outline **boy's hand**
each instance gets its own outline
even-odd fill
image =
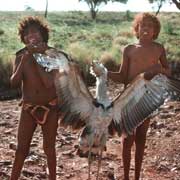
[[[155,75],[155,74],[149,71],[148,72],[144,72],[143,75],[145,80],[151,80]]]
[[[163,67],[162,69],[162,65],[158,64],[156,64],[152,66],[148,71],[144,72],[144,77],[146,80],[150,80],[156,75],[162,73],[160,74],[165,74],[164,69]]]
[[[43,42],[36,44],[29,44],[26,46],[30,54],[37,53],[44,53],[48,46],[47,47],[47,43]]]

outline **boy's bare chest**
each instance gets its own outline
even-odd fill
[[[138,68],[143,68],[143,69],[154,64],[158,63],[160,56],[159,52],[154,48],[135,48],[130,54],[130,58],[129,56],[130,62],[128,63],[132,65],[130,66],[136,66],[137,68],[140,67]]]
[[[130,79],[132,79],[138,75],[139,74],[146,71],[152,66],[158,63],[159,63],[159,58],[160,56],[157,51],[153,49],[138,48],[132,51],[129,55],[129,63],[128,74]]]
[[[26,60],[28,61],[24,64],[24,75],[25,79],[28,79],[29,81],[29,79],[34,81],[38,81],[39,79],[39,74],[37,69],[37,65],[36,62],[32,62],[35,60],[31,59],[30,60]]]

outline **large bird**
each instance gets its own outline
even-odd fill
[[[81,151],[89,153],[88,159],[89,167],[88,175],[90,180],[91,151],[100,155],[100,159],[98,163],[97,179],[98,179],[102,153],[105,147],[108,136],[108,127],[110,126],[120,135],[123,133],[127,135],[132,134],[136,127],[140,124],[159,107],[163,104],[166,99],[171,97],[176,98],[180,96],[180,81],[160,74],[155,76],[152,80],[146,80],[142,74],[138,76],[132,83],[127,86],[127,88],[112,101],[107,97],[107,70],[103,65],[96,62],[93,63],[94,69],[99,72],[100,76],[96,77],[96,98],[93,97],[85,84],[77,64],[68,58],[65,54],[54,49],[50,49],[44,54],[34,54],[36,61],[48,71],[56,69],[56,73],[54,79],[54,81],[59,102],[59,111],[64,112],[64,118],[62,119],[60,124],[65,127],[71,127],[75,129],[83,128],[79,141],[79,147]]]

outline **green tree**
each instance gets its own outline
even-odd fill
[[[167,2],[172,3],[174,3],[179,10],[180,8],[180,0],[148,0],[150,4],[151,3],[157,3],[157,7],[158,7],[156,12],[156,16],[160,11],[160,10],[164,3],[169,3]]]
[[[27,11],[34,11],[34,10],[31,6],[27,5],[24,6],[26,12]]]
[[[168,1],[169,0],[147,0],[151,3],[157,3],[157,8],[156,15],[158,15],[160,11],[160,10],[164,3]]]
[[[176,6],[179,10],[180,8],[180,0],[172,0],[172,1]]]
[[[99,7],[102,3],[107,4],[109,1],[114,2],[127,3],[128,0],[79,0],[79,2],[82,1],[86,2],[89,7],[92,19],[96,19],[97,14],[99,10],[98,7],[99,9]]]

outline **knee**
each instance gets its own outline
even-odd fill
[[[141,133],[143,134],[138,133],[140,134],[136,135],[135,142],[136,146],[144,146],[146,142],[146,133]]]
[[[55,155],[55,147],[48,147],[44,146],[43,148],[44,150],[44,154],[45,152],[46,156],[49,156],[47,157]]]
[[[122,139],[122,143],[123,147],[130,148],[132,147],[134,141],[134,137],[132,134],[131,136],[123,137]]]
[[[133,146],[134,138],[133,136],[129,136],[125,138],[122,138],[122,146],[125,151],[131,150],[132,144]]]

